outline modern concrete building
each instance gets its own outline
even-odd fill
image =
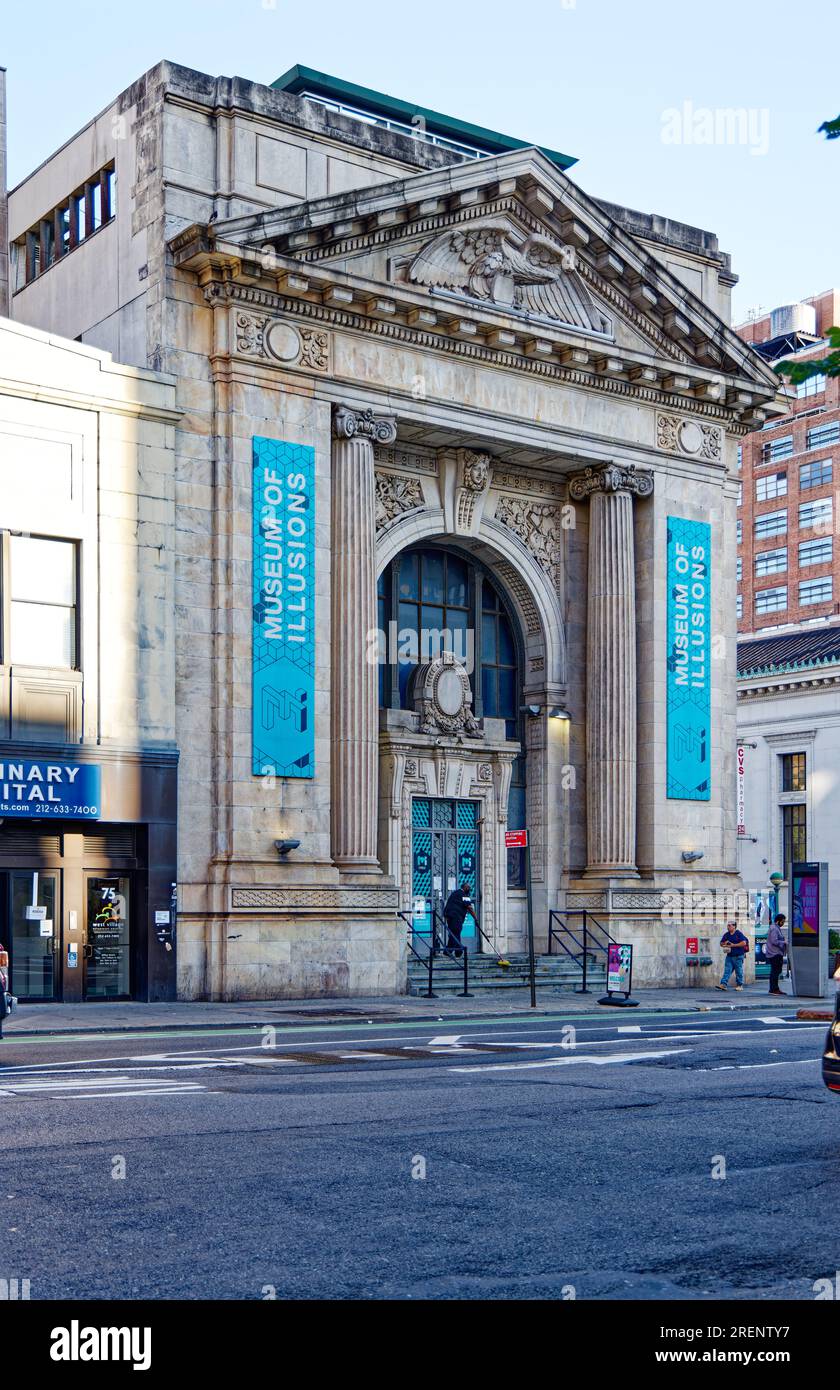
[[[822,624],[834,620],[840,611],[840,549],[836,543],[836,493],[840,452],[840,379],[817,375],[790,389],[790,409],[744,439],[740,451],[741,483],[738,514],[738,633],[759,635],[795,623]],[[840,291],[831,290],[794,305],[784,306],[735,330],[769,362],[813,360],[827,356],[827,330],[840,323]]]
[[[0,837],[0,939],[10,951],[11,988],[23,1001],[175,998],[174,957],[164,929],[173,925],[176,860],[177,758],[175,721],[174,472],[175,390],[173,381],[145,370],[120,366],[105,352],[0,319]]]
[[[573,159],[297,67],[272,86],[205,75],[163,62],[138,80],[9,195],[13,316],[177,378],[174,526],[161,554],[173,565],[177,637],[174,692],[167,704],[180,754],[178,990],[184,998],[363,993],[405,989],[407,922],[419,938],[456,881],[468,881],[478,901],[484,947],[513,952],[525,942],[525,892],[521,854],[505,850],[505,831],[528,825],[538,944],[545,949],[550,911],[593,914],[615,938],[635,944],[637,980],[685,981],[685,933],[667,910],[675,892],[731,894],[738,885],[735,837],[735,520],[738,443],[778,409],[772,369],[728,327],[732,267],[711,233],[592,199],[568,175]]]

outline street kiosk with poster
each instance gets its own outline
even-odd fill
[[[829,971],[828,882],[828,864],[824,862],[794,862],[789,867],[788,880],[789,908],[788,939],[793,991],[795,995],[822,998],[828,989]]]

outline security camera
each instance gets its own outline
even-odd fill
[[[274,845],[280,857],[284,857],[290,853],[290,851],[295,850],[300,847],[300,840],[296,839],[283,839],[274,841]]]

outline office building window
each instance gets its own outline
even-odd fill
[[[831,562],[833,555],[833,542],[831,538],[822,538],[800,543],[798,553],[799,563],[801,567]]]
[[[756,614],[763,614],[773,612],[782,611],[787,608],[787,586],[780,586],[757,591],[755,595],[755,608]]]
[[[805,490],[831,483],[832,479],[832,459],[825,459],[802,465],[800,469],[799,485],[801,490]]]
[[[760,577],[775,573],[785,572],[787,568],[787,549],[784,547],[758,553],[755,557],[755,577]]]
[[[787,495],[787,475],[784,471],[759,477],[756,481],[755,490],[756,502],[762,502]]]
[[[116,211],[116,183],[114,166],[109,164],[52,210],[13,244],[15,271],[15,289],[19,289],[36,278],[58,260],[73,250],[93,233],[113,219]]]
[[[832,580],[830,576],[802,581],[799,585],[799,602],[802,606],[830,602],[833,596]]]
[[[786,509],[761,514],[755,518],[754,529],[754,534],[757,539],[786,534],[788,517]]]
[[[10,576],[8,617],[8,640],[5,645],[4,660],[11,663],[44,667],[73,668],[77,665],[77,564],[75,543],[70,541],[8,535]]]
[[[743,500],[743,483],[739,481],[738,485],[737,498],[737,505],[741,507]]]
[[[801,399],[813,396],[818,394],[824,392],[826,385],[826,376],[823,374],[817,374],[796,385],[796,392],[797,398]]]
[[[741,620],[743,613],[743,596],[739,593],[736,597],[736,617]]]
[[[743,447],[739,445],[737,448],[737,469],[740,470],[742,469],[743,457]]]
[[[742,522],[739,518],[736,525],[736,537],[737,543],[739,546],[742,542]]]
[[[783,861],[783,870],[786,875],[791,862],[805,862],[807,857],[806,805],[802,803],[782,806],[782,819],[783,841],[782,847]]]
[[[840,420],[813,427],[807,432],[807,449],[821,448],[840,440]]]
[[[780,460],[789,457],[793,452],[793,435],[787,435],[767,442],[762,447],[761,456],[762,462],[768,462]]]
[[[804,792],[806,788],[806,756],[804,752],[782,754],[780,758],[780,791],[785,792]]]
[[[736,561],[736,581],[740,583],[742,579],[743,561],[741,557],[738,557]]]
[[[799,505],[799,528],[818,528],[824,532],[831,532],[833,509],[831,496]]]

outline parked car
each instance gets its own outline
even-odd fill
[[[823,1080],[827,1088],[840,1094],[840,954],[835,959],[834,979],[838,981],[838,989],[835,1001],[835,1008],[834,1019],[827,1033],[822,1062],[822,1072]]]

